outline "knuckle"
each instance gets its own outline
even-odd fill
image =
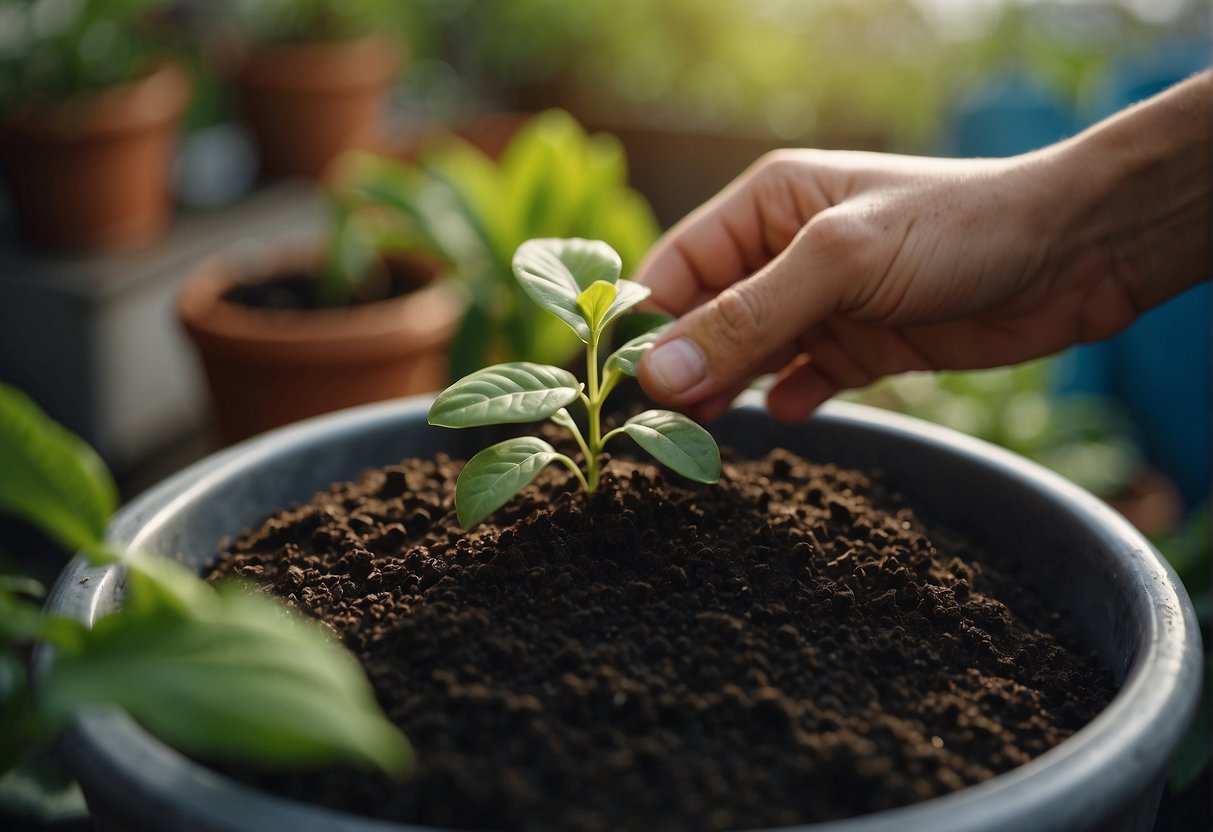
[[[727,351],[751,349],[761,335],[767,317],[765,305],[761,293],[744,288],[745,283],[726,288],[715,300],[716,314],[713,318],[715,332],[712,333],[716,343]]]
[[[869,242],[867,233],[858,220],[845,212],[827,210],[815,216],[804,228],[804,242],[811,250],[837,258],[848,260],[864,251]]]
[[[768,177],[773,178],[779,178],[789,174],[803,164],[803,151],[786,148],[781,148],[765,152],[751,166],[751,173],[758,178]]]

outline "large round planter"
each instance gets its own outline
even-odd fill
[[[333,159],[348,149],[381,149],[381,127],[391,87],[401,60],[395,43],[375,36],[356,40],[319,43],[260,44],[251,48],[232,77],[244,118],[254,135],[262,171],[269,175],[319,177]]]
[[[315,259],[314,250],[283,250],[267,262],[240,265],[232,258],[218,257],[204,263],[184,282],[178,304],[179,319],[201,358],[221,439],[230,443],[287,423],[351,406],[437,390],[447,382],[447,353],[462,310],[452,288],[434,278],[433,265],[417,261],[414,266],[425,283],[407,295],[348,308],[315,310],[262,310],[227,301],[224,296],[237,283],[297,270]]]
[[[20,226],[32,241],[51,248],[81,251],[136,248],[159,238],[171,219],[171,163],[178,123],[189,98],[189,84],[181,69],[166,63],[140,80],[95,95],[54,104],[47,103],[18,112],[0,125],[0,160]]]
[[[1199,637],[1191,604],[1173,573],[1133,527],[1098,500],[1042,468],[987,444],[919,421],[860,406],[832,404],[799,426],[780,425],[754,405],[734,410],[713,428],[719,438],[743,453],[756,454],[779,445],[819,460],[881,471],[934,518],[975,536],[981,544],[1022,553],[1043,597],[1074,623],[1083,641],[1106,661],[1121,688],[1106,710],[1068,740],[1029,763],[979,785],[910,807],[809,827],[820,832],[926,832],[1150,830],[1165,766],[1192,718],[1198,690]],[[218,540],[248,527],[276,507],[304,500],[333,481],[349,479],[366,468],[444,450],[461,456],[477,449],[485,437],[427,426],[428,399],[411,399],[356,409],[287,428],[216,455],[174,477],[125,508],[110,527],[113,543],[171,554],[196,567],[214,554]],[[405,829],[275,798],[227,780],[157,742],[122,713],[82,717],[65,737],[63,750],[102,830],[112,823],[128,830],[374,830]],[[91,621],[121,603],[122,578],[118,570],[91,568],[78,561],[67,570],[52,593],[50,609]]]

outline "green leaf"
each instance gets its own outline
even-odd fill
[[[319,625],[293,615],[267,597],[227,585],[187,617],[169,609],[151,609],[135,615],[125,610],[98,619],[78,653],[58,653],[42,688],[41,711],[52,728],[60,728],[82,710],[98,706],[120,706],[164,741],[187,753],[244,760],[281,767],[296,767],[345,758],[371,764],[391,773],[402,773],[411,762],[411,749],[402,735],[380,712],[372,690],[356,660]]]
[[[124,558],[126,592],[124,599],[125,607],[135,614],[172,613],[189,618],[214,603],[214,589],[181,563],[159,556],[130,552]]]
[[[459,428],[508,423],[524,423],[550,417],[553,413],[576,400],[580,392],[580,385],[572,373],[557,367],[526,362],[514,362],[489,367],[471,374],[450,386],[435,398],[429,412],[429,423],[438,426]]]
[[[637,376],[637,366],[642,356],[668,328],[669,324],[665,324],[631,339],[609,356],[604,366],[605,372],[617,371],[633,377]]]
[[[645,450],[660,462],[680,474],[698,482],[714,483],[719,480],[721,466],[719,450],[713,437],[703,428],[682,414],[663,410],[648,410],[631,418],[617,430],[630,436]]]
[[[96,553],[103,539],[106,525],[118,502],[116,487],[103,462],[85,442],[49,418],[23,392],[0,382],[0,510],[13,513],[36,526],[68,549]]]
[[[375,242],[364,226],[358,223],[358,212],[335,200],[330,207],[330,221],[327,246],[319,276],[318,290],[322,304],[327,307],[340,307],[348,304],[358,288],[372,276],[379,260]]]
[[[618,254],[604,242],[577,238],[569,239],[542,238],[527,241],[519,247],[513,259],[513,270],[522,288],[537,305],[555,315],[573,329],[583,342],[589,343],[591,335],[577,302],[581,293],[596,281],[617,282],[621,269],[621,261]]]
[[[615,284],[600,280],[594,282],[577,297],[577,305],[582,312],[591,332],[596,334],[600,332],[604,324],[604,320],[616,298],[617,293]]]
[[[532,437],[520,437],[498,443],[478,453],[469,460],[457,479],[455,501],[459,522],[466,528],[478,523],[505,504],[519,491],[531,482],[546,465],[561,457],[546,441]]]
[[[22,643],[32,641],[42,635],[44,619],[39,605],[0,586],[0,652],[6,643]]]

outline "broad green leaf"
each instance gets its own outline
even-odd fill
[[[718,445],[705,429],[681,414],[663,410],[648,410],[631,418],[617,430],[630,436],[644,449],[660,462],[682,475],[699,482],[713,483],[719,480],[721,463]]]
[[[531,437],[521,437],[500,442],[478,453],[469,460],[457,479],[455,501],[459,522],[466,528],[479,522],[505,504],[520,490],[530,483],[545,466],[561,456],[546,441]]]
[[[49,418],[25,394],[13,387],[0,382],[0,511],[10,512],[33,524],[67,548],[96,554],[103,538],[106,525],[118,502],[116,487],[103,462],[85,442]]]
[[[578,296],[577,303],[592,333],[599,333],[603,327],[606,316],[616,298],[617,293],[615,284],[600,280],[594,282]]]
[[[523,423],[546,418],[577,399],[581,387],[572,373],[557,367],[526,362],[513,362],[489,367],[471,374],[450,386],[435,398],[429,412],[429,424],[457,428],[507,423]]]
[[[53,728],[61,728],[80,711],[97,706],[120,706],[164,741],[185,752],[290,767],[345,758],[371,764],[391,773],[401,773],[411,762],[411,749],[402,735],[380,712],[372,690],[356,660],[320,626],[292,614],[266,597],[229,585],[188,618],[168,609],[135,615],[124,610],[98,619],[79,653],[59,653],[49,671],[40,701],[41,712]]]
[[[583,291],[599,279],[614,284],[620,275],[621,261],[618,254],[607,244],[596,240],[543,238],[528,240],[519,247],[513,259],[513,271],[523,289],[536,304],[554,314],[574,330],[582,341],[589,343],[591,333],[582,316],[576,300]]]
[[[609,356],[604,366],[605,372],[617,371],[633,377],[637,376],[637,366],[642,356],[668,328],[669,324],[665,324],[631,339]]]

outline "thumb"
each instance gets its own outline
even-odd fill
[[[757,375],[780,368],[799,354],[797,339],[836,308],[840,296],[833,270],[822,268],[821,250],[813,244],[815,222],[808,225],[791,245],[758,272],[730,286],[708,302],[681,317],[642,358],[637,375],[646,393],[659,402],[677,406],[693,404],[744,386]]]

